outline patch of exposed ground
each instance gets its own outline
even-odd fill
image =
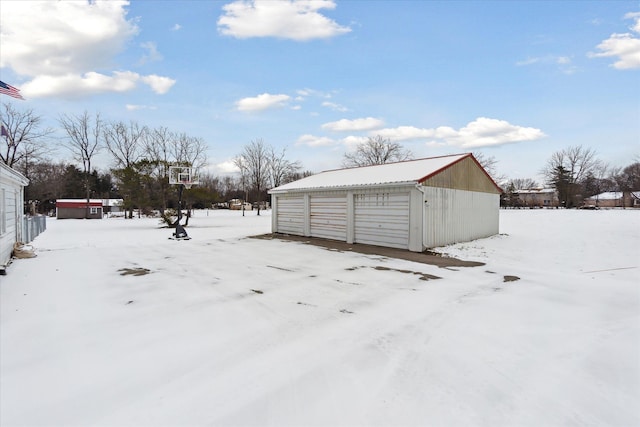
[[[150,273],[152,272],[148,269],[144,268],[123,268],[118,270],[120,273],[120,275],[127,275],[140,276],[145,275]]]
[[[473,267],[485,265],[484,263],[471,261],[466,261],[451,257],[443,256],[429,251],[421,252],[412,252],[407,250],[362,244],[351,244],[340,241],[320,238],[289,235],[276,233],[270,233],[250,237],[266,240],[271,240],[275,239],[285,241],[299,242],[324,248],[332,251],[349,252],[353,252],[370,255],[376,255],[433,265],[443,268],[456,267]]]
[[[403,269],[399,269],[382,266],[375,266],[374,269],[380,271],[394,271],[406,274],[411,274],[420,276],[419,279],[425,281],[430,280],[441,279],[441,277],[425,273],[408,270]],[[361,268],[369,268],[365,266],[361,266],[359,267],[352,267],[345,269],[348,271],[353,271],[357,270]],[[352,283],[358,285],[358,283]]]

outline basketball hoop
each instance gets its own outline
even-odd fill
[[[197,173],[197,169],[193,167],[179,166],[170,166],[169,171],[169,185],[183,185],[185,189],[190,189],[194,185],[199,184],[199,179]]]
[[[188,191],[194,185],[200,184],[197,174],[197,169],[193,167],[177,166],[169,166],[169,185],[179,185],[178,192],[179,201],[178,199],[177,219],[174,225],[176,230],[173,234],[175,240],[190,239],[180,222],[182,215],[182,194],[185,187]]]

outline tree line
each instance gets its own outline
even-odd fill
[[[31,213],[46,213],[55,209],[55,200],[62,198],[122,198],[127,217],[132,218],[134,211],[141,213],[177,207],[177,190],[169,184],[169,166],[188,166],[200,171],[199,184],[184,192],[185,200],[190,207],[202,208],[233,199],[264,201],[267,197],[267,188],[298,179],[311,172],[301,172],[301,163],[287,160],[285,150],[277,151],[260,139],[251,141],[234,160],[240,171],[239,176],[215,176],[202,170],[207,160],[207,143],[201,138],[173,131],[165,127],[151,128],[132,121],[104,121],[100,114],[83,113],[78,115],[63,114],[58,117],[58,123],[64,134],[58,145],[68,150],[73,162],[51,160],[48,156],[51,152],[55,129],[44,127],[43,118],[32,110],[19,110],[7,102],[1,111],[4,145],[0,144],[0,161],[19,171],[30,180],[25,196]],[[96,155],[106,149],[114,166],[105,171],[99,171],[95,164]]]
[[[301,163],[287,159],[285,149],[278,151],[261,139],[256,139],[245,145],[233,161],[239,172],[236,176],[214,176],[201,168],[206,164],[207,143],[201,138],[170,130],[165,127],[151,128],[132,121],[104,121],[100,114],[59,115],[58,122],[64,133],[60,145],[69,151],[74,162],[56,162],[47,158],[55,129],[43,127],[43,118],[32,110],[19,110],[6,102],[0,112],[5,145],[0,144],[0,160],[24,174],[30,180],[25,199],[30,201],[31,212],[45,213],[54,209],[56,198],[123,198],[128,217],[132,217],[134,210],[141,213],[177,207],[177,193],[168,180],[170,166],[187,166],[200,169],[199,184],[184,192],[186,205],[202,208],[234,199],[257,202],[259,216],[262,202],[268,200],[267,190],[312,174],[303,170]],[[561,206],[569,208],[579,206],[585,198],[608,191],[640,191],[640,162],[638,158],[625,167],[614,167],[598,159],[595,150],[581,146],[572,146],[553,153],[541,171],[545,181],[542,185],[530,178],[508,179],[497,171],[497,160],[480,152],[473,153],[476,159],[503,190],[502,205],[516,205],[518,191],[546,187],[555,188]],[[414,159],[413,154],[398,143],[375,135],[360,143],[355,150],[343,154],[343,167],[355,167],[388,163]],[[95,156],[105,149],[110,155],[114,167],[100,173],[94,164]]]
[[[553,188],[557,195],[560,207],[572,208],[581,206],[585,199],[607,192],[629,192],[640,191],[640,158],[636,157],[631,163],[623,167],[613,166],[599,159],[594,149],[581,146],[570,146],[553,153],[540,173],[545,179],[544,185],[548,188]],[[510,179],[503,186],[504,191],[502,201],[504,206],[517,206],[520,202],[518,198],[513,196],[519,191],[524,190],[537,189],[543,187],[533,179]]]

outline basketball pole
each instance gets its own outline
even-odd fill
[[[187,232],[184,228],[180,223],[182,216],[182,196],[184,188],[184,184],[180,183],[178,190],[179,194],[178,208],[177,219],[175,225],[175,231],[174,235],[176,239],[183,239],[188,238]]]

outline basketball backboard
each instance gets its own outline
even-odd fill
[[[192,167],[174,166],[170,166],[169,171],[169,184],[174,185],[183,184],[188,190],[193,185],[199,184],[197,169]]]

